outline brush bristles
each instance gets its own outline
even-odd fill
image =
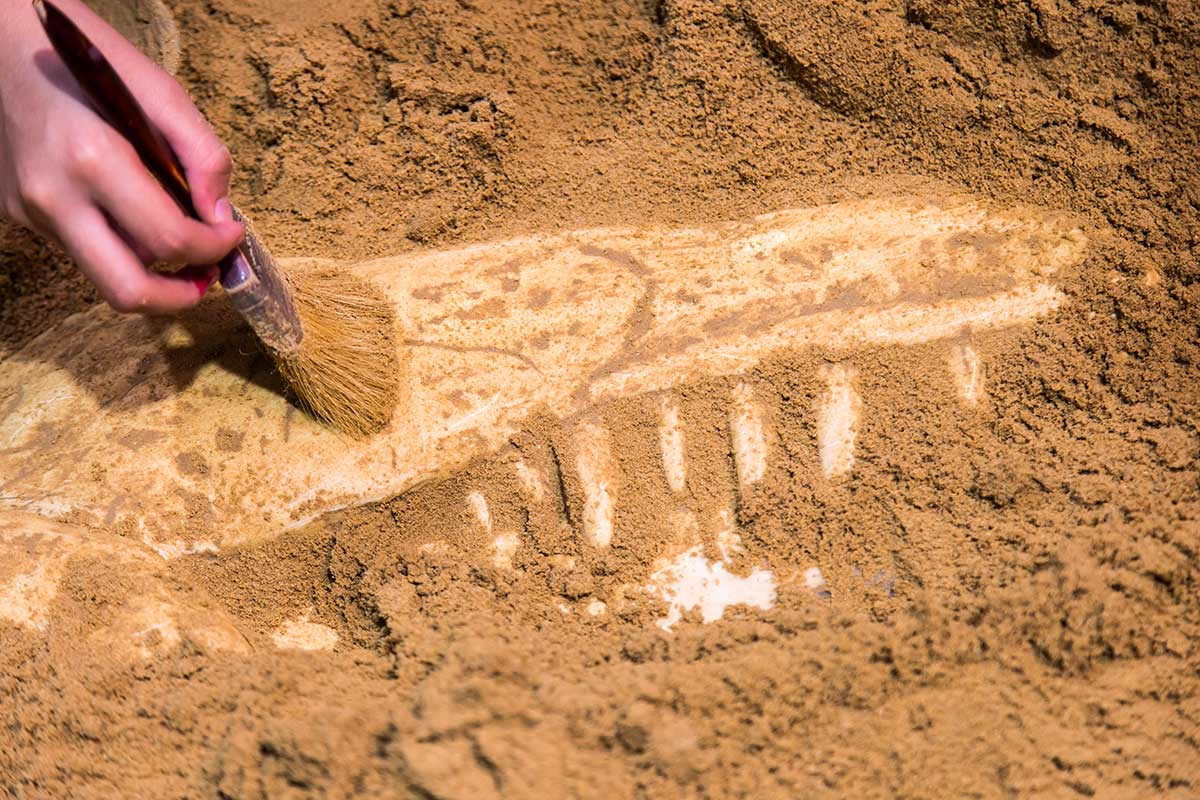
[[[359,436],[377,432],[387,425],[397,404],[401,377],[397,344],[396,313],[379,288],[367,281],[333,267],[313,267],[288,274],[303,332],[301,344],[293,353],[275,354],[278,367],[306,410],[340,431]]]

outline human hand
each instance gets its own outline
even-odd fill
[[[114,309],[121,312],[171,313],[196,305],[216,278],[216,263],[242,240],[242,227],[233,220],[227,194],[231,163],[229,153],[179,84],[77,0],[58,0],[58,4],[110,61],[183,164],[201,222],[187,217],[144,167],[133,147],[90,108],[68,70],[54,53],[28,0],[0,0],[0,213],[59,242]],[[152,272],[146,266],[157,262],[196,265],[172,274]]]

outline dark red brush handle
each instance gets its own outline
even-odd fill
[[[147,168],[188,215],[198,219],[183,168],[166,139],[149,120],[132,94],[100,51],[64,13],[48,0],[35,0],[34,4],[52,46],[91,101],[96,111],[132,145]]]

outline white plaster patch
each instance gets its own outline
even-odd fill
[[[520,545],[519,536],[514,532],[507,532],[499,535],[492,541],[493,564],[496,568],[505,570],[512,569],[512,559]]]
[[[585,609],[590,616],[596,617],[602,615],[606,612],[607,608],[606,604],[602,601],[596,600],[592,600]]]
[[[584,506],[582,514],[582,528],[586,540],[595,547],[607,547],[611,541],[614,521],[614,483],[615,469],[607,432],[597,423],[588,421],[580,424],[576,433],[577,453],[577,470],[583,493]]]
[[[725,562],[711,562],[704,557],[702,546],[696,545],[663,564],[650,576],[646,591],[668,603],[669,609],[666,616],[655,622],[662,629],[669,632],[687,610],[699,609],[704,623],[720,620],[729,606],[741,604],[766,610],[772,608],[776,595],[776,582],[770,570],[755,567],[746,578],[730,573]]]
[[[134,599],[124,624],[138,626],[131,633],[135,653],[143,659],[149,659],[157,653],[174,649],[182,640],[174,615],[174,605],[160,599],[144,597]]]
[[[844,364],[835,364],[822,367],[820,374],[827,384],[826,390],[818,400],[817,415],[817,431],[818,447],[823,473],[828,479],[847,473],[852,468],[855,457],[854,450],[862,404],[859,396],[853,385],[854,369]]]
[[[955,345],[950,349],[949,362],[950,371],[957,385],[960,399],[968,406],[977,405],[984,392],[984,374],[978,355],[970,345]]]
[[[736,467],[740,484],[747,487],[759,481],[765,473],[766,465],[766,444],[764,432],[763,411],[761,406],[754,397],[752,388],[745,382],[739,382],[733,391],[730,412],[730,431]]]
[[[823,574],[819,567],[810,567],[804,571],[804,577],[805,585],[811,589],[816,589],[826,585]]]
[[[721,510],[719,517],[719,527],[716,534],[716,543],[722,559],[727,562],[731,560],[733,555],[743,552],[742,539],[735,529],[732,512],[728,510]]]
[[[542,479],[534,469],[529,466],[527,462],[522,459],[518,459],[512,463],[514,471],[522,487],[531,500],[535,502],[541,502],[546,494]]]
[[[67,501],[61,498],[48,497],[31,500],[19,504],[20,510],[30,512],[49,519],[59,518],[73,511],[74,507]],[[4,500],[11,499],[4,496]]]
[[[786,231],[768,231],[763,233],[746,236],[731,248],[734,257],[743,259],[760,258],[771,255],[783,245],[787,243],[790,237]],[[770,215],[764,215],[758,218],[764,220],[770,219]]]
[[[492,530],[492,521],[489,507],[486,499],[479,491],[472,491],[467,496],[467,502],[470,509],[477,522],[484,532],[490,533]]]
[[[283,622],[271,636],[277,648],[311,651],[333,649],[339,638],[337,632],[329,626],[310,621],[313,609],[311,608],[299,618]]]
[[[57,560],[46,559],[37,565],[31,572],[19,574],[10,579],[0,590],[0,617],[18,625],[44,632],[48,624],[48,610],[57,592],[60,577]]]
[[[677,493],[683,491],[686,478],[683,433],[679,418],[680,412],[677,400],[672,396],[666,395],[661,399],[659,436],[660,447],[666,479],[671,490]]]
[[[805,570],[803,577],[806,587],[823,599],[828,599],[831,595],[827,582],[820,568],[813,566]]]

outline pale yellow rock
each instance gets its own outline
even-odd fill
[[[86,0],[88,6],[134,44],[145,54],[171,74],[177,73],[181,55],[178,27],[173,14],[162,0]]]
[[[741,222],[686,229],[590,230],[530,237],[345,265],[380,284],[396,306],[402,329],[403,398],[389,429],[362,441],[349,440],[325,429],[286,403],[266,361],[218,300],[179,322],[123,318],[102,307],[70,318],[0,365],[0,506],[52,517],[69,513],[95,526],[118,526],[167,556],[264,539],[330,510],[387,497],[502,446],[535,408],[568,418],[615,397],[665,389],[696,377],[741,374],[774,350],[819,347],[841,359],[864,347],[914,344],[1022,323],[1047,315],[1065,301],[1058,277],[1083,257],[1085,234],[1064,218],[1035,209],[995,210],[970,199],[897,197],[786,211]],[[288,269],[303,268],[304,262],[284,259]]]
[[[302,650],[307,651],[330,650],[336,645],[339,638],[336,631],[329,626],[309,620],[314,609],[309,608],[301,617],[283,622],[272,634],[272,640],[277,648],[287,650]]]
[[[819,400],[816,412],[816,430],[818,446],[823,473],[828,478],[845,474],[852,468],[855,456],[854,447],[862,406],[861,400],[854,386],[854,370],[843,363],[823,366],[819,373],[827,385],[826,390]]]
[[[231,620],[208,599],[193,590],[175,590],[163,575],[167,562],[148,547],[111,534],[50,521],[35,515],[9,511],[0,513],[0,620],[39,635],[51,635],[56,625],[71,624],[71,631],[58,631],[75,642],[111,656],[135,660],[171,652],[185,640],[203,649],[248,653],[248,645]],[[64,585],[71,581],[85,588],[84,599],[62,597]],[[73,614],[58,614],[61,604],[73,603]]]

